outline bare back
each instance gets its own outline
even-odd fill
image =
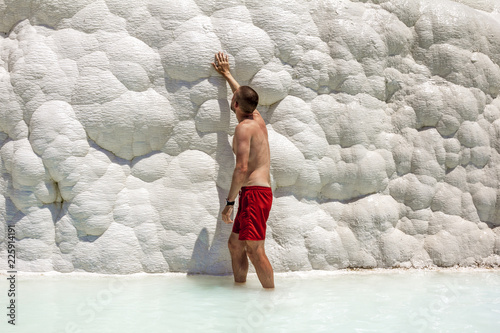
[[[270,152],[267,129],[264,121],[259,112],[256,109],[253,114],[253,119],[246,119],[237,125],[237,127],[241,126],[250,137],[250,146],[248,160],[248,166],[245,180],[242,186],[261,186],[270,187]],[[236,148],[238,138],[236,134],[233,139],[233,152],[237,154]]]

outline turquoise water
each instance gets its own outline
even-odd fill
[[[500,270],[430,271],[410,270],[314,272],[276,275],[276,289],[272,291],[262,289],[255,275],[250,275],[246,285],[234,285],[232,277],[188,276],[181,274],[119,276],[17,273],[16,326],[7,324],[8,284],[5,274],[0,276],[0,301],[3,311],[0,332],[114,332],[355,332],[500,332]]]

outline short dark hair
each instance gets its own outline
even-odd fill
[[[237,91],[236,99],[238,103],[241,110],[246,113],[252,113],[256,108],[258,104],[259,98],[258,94],[255,90],[248,86],[240,86]]]

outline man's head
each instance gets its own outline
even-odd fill
[[[235,92],[231,104],[231,109],[236,112],[236,106],[244,113],[248,114],[252,114],[256,108],[258,104],[259,98],[257,92],[248,86],[240,86]]]

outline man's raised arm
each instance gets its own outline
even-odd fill
[[[237,90],[240,86],[236,80],[233,77],[230,72],[230,69],[228,59],[228,55],[225,54],[221,52],[220,52],[215,55],[215,60],[212,64],[216,71],[222,75],[226,80],[229,84],[231,88],[233,93]]]

